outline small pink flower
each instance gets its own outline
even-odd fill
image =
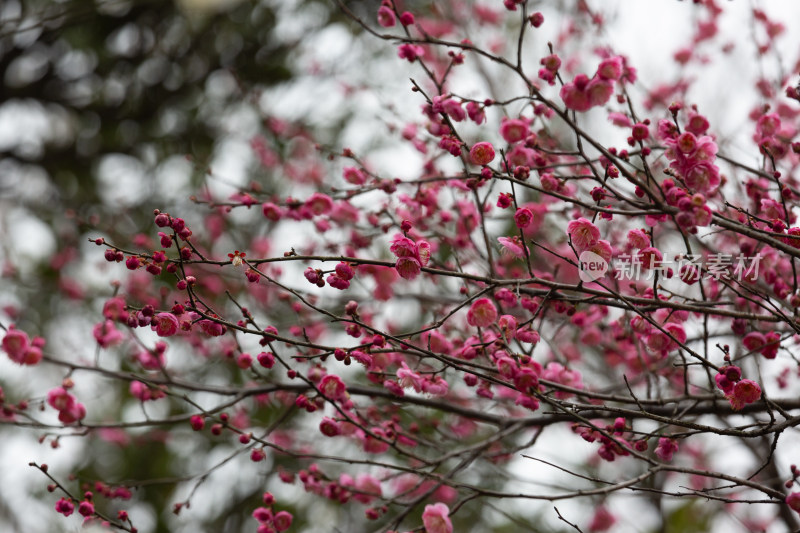
[[[623,62],[621,56],[615,56],[602,61],[598,67],[597,72],[598,77],[605,80],[611,80],[616,81],[621,77],[623,69]]]
[[[205,424],[205,418],[201,415],[192,415],[190,418],[190,425],[194,431],[200,431],[204,428]]]
[[[95,325],[93,329],[93,334],[99,346],[105,348],[116,345],[122,342],[124,338],[122,333],[117,329],[111,320],[106,320]]]
[[[275,528],[278,532],[282,532],[288,530],[291,526],[293,519],[292,514],[287,511],[281,511],[276,513],[273,519],[273,524]]]
[[[533,214],[529,208],[518,208],[514,216],[514,220],[517,227],[522,229],[528,227],[533,220]]]
[[[574,81],[563,85],[560,91],[560,96],[562,99],[566,108],[577,111],[588,111],[591,107],[588,94],[583,90],[579,89]]]
[[[786,503],[790,508],[796,512],[800,513],[800,492],[793,492],[785,498]]]
[[[412,257],[400,257],[395,264],[395,268],[398,274],[404,279],[413,280],[421,273],[421,266],[418,260]]]
[[[608,115],[609,120],[616,126],[623,127],[630,127],[633,125],[629,117],[621,113],[617,112],[610,112]]]
[[[609,81],[595,78],[587,85],[586,92],[590,105],[593,107],[605,104],[610,98],[613,93],[613,84]]]
[[[557,54],[553,54],[544,57],[540,60],[540,64],[548,71],[554,73],[558,71],[561,65],[561,60]]]
[[[336,421],[328,417],[324,417],[321,421],[319,426],[320,432],[324,435],[328,437],[334,437],[340,435],[342,432],[341,425]]]
[[[632,136],[635,140],[639,141],[647,139],[649,136],[649,130],[647,125],[643,123],[638,123],[633,126],[632,131]]]
[[[443,396],[447,394],[449,390],[449,384],[440,376],[437,376],[425,379],[422,383],[422,391],[433,396]]]
[[[362,185],[366,182],[367,178],[366,174],[361,170],[357,168],[353,167],[345,167],[343,170],[343,176],[345,180],[349,183],[356,185]]]
[[[58,418],[62,423],[67,424],[72,424],[78,421],[83,419],[86,415],[86,411],[85,406],[81,403],[76,403],[69,408],[65,410],[60,411]]]
[[[257,359],[260,365],[265,368],[273,368],[275,361],[274,355],[270,352],[262,352],[258,354]]]
[[[391,27],[395,26],[396,22],[396,18],[394,13],[390,7],[384,5],[378,9],[377,16],[378,24],[383,27]]]
[[[628,248],[633,249],[641,249],[650,246],[650,239],[647,233],[640,229],[633,229],[628,232],[627,237],[627,244]]]
[[[498,358],[496,362],[496,366],[499,374],[503,377],[509,379],[513,379],[516,374],[518,370],[516,362],[511,358],[505,355]]]
[[[164,397],[165,395],[164,391],[158,388],[151,388],[146,384],[140,381],[132,381],[129,387],[129,391],[131,395],[137,398],[142,402],[156,400]]]
[[[686,131],[699,136],[704,134],[709,129],[710,124],[707,118],[695,112],[691,111],[689,114],[689,118],[685,127]]]
[[[638,256],[643,269],[649,269],[655,268],[661,265],[663,260],[663,254],[656,247],[647,247],[639,251]]]
[[[491,143],[487,142],[480,142],[473,145],[470,151],[470,159],[473,164],[480,165],[487,165],[493,161],[495,157],[495,151]]]
[[[62,497],[61,499],[56,502],[55,509],[57,512],[62,514],[66,517],[70,516],[74,511],[74,505],[71,501],[67,499]]]
[[[361,503],[368,504],[376,498],[382,496],[381,482],[371,475],[362,473],[358,475],[355,481],[355,487],[361,492],[353,495],[353,498]]]
[[[329,213],[334,207],[333,200],[326,194],[315,192],[306,200],[305,204],[313,214],[318,216],[320,215]]]
[[[268,508],[264,507],[259,507],[254,510],[252,514],[253,518],[259,522],[264,523],[271,521],[273,519],[273,515],[272,511]]]
[[[766,339],[762,333],[756,331],[748,333],[743,339],[742,342],[745,347],[750,351],[757,351],[761,349],[766,343]]]
[[[255,462],[259,462],[264,460],[266,457],[266,455],[263,449],[259,448],[254,448],[251,452],[250,457],[251,461]]]
[[[657,448],[655,450],[655,454],[665,462],[669,462],[672,460],[674,452],[678,450],[678,446],[676,442],[672,439],[664,437],[659,439]]]
[[[352,268],[349,264],[344,262],[341,262],[336,265],[335,270],[337,276],[342,279],[347,281],[351,280],[354,276],[354,272]]]
[[[498,315],[497,310],[493,302],[487,298],[480,298],[473,303],[467,314],[467,320],[470,325],[478,327],[488,327],[496,322]]]
[[[592,532],[599,532],[608,531],[616,522],[616,518],[603,506],[601,506],[596,509],[588,528]]]
[[[159,337],[168,337],[176,334],[179,329],[179,322],[176,316],[171,313],[158,313],[153,318],[151,324],[151,329],[156,332]]]
[[[78,512],[83,516],[86,517],[92,516],[95,512],[93,504],[89,501],[82,501],[79,506]]]
[[[322,378],[319,387],[320,391],[328,398],[332,400],[342,400],[346,399],[346,386],[342,380],[337,375],[328,374]]]
[[[423,524],[427,533],[453,533],[453,526],[449,517],[449,508],[445,503],[428,504],[422,513]]]
[[[498,240],[502,246],[502,250],[503,252],[514,256],[518,258],[524,258],[524,251],[522,245],[518,236],[513,237],[499,237]]]
[[[398,233],[393,239],[389,250],[397,257],[414,257],[416,254],[416,244],[413,240]]]
[[[470,101],[466,105],[467,113],[470,119],[477,124],[480,124],[486,121],[486,117],[484,109],[478,104]]]
[[[237,358],[236,363],[239,368],[244,369],[249,369],[252,365],[253,360],[252,356],[248,353],[241,353]]]
[[[50,406],[59,411],[63,411],[71,408],[76,402],[75,397],[62,387],[58,387],[49,391],[47,397],[47,402]]]
[[[427,266],[429,262],[431,251],[431,244],[424,240],[419,240],[416,245],[417,257],[422,267]]]
[[[404,387],[413,387],[416,392],[422,392],[423,388],[424,378],[419,374],[410,369],[405,361],[401,361],[401,366],[396,373],[399,383]]]
[[[567,227],[567,232],[573,244],[579,253],[584,251],[597,243],[600,236],[600,230],[591,222],[583,217],[578,219],[570,221]]]
[[[28,335],[24,332],[15,328],[12,324],[8,330],[2,341],[2,347],[12,361],[18,362],[22,360],[30,345],[30,341]]]
[[[527,328],[517,330],[516,337],[519,341],[531,344],[537,344],[540,340],[540,335],[535,331]]]
[[[703,193],[707,193],[715,189],[720,183],[719,167],[706,161],[702,161],[688,168],[685,174],[684,180],[688,188],[694,191]]]
[[[421,46],[415,45],[408,43],[404,43],[398,47],[398,56],[402,59],[406,59],[410,62],[414,62],[418,57],[424,56],[424,50]]]
[[[500,128],[500,133],[504,140],[510,144],[523,140],[530,135],[529,125],[524,119],[511,119],[503,118]]]
[[[345,290],[350,287],[350,282],[334,274],[330,274],[326,279],[327,283],[331,286],[340,290]]]
[[[516,333],[517,326],[517,322],[514,316],[510,315],[501,315],[498,321],[498,325],[506,338],[509,340],[514,338]]]
[[[735,384],[728,398],[732,408],[735,410],[741,410],[745,405],[756,402],[761,396],[762,392],[758,383],[748,379],[742,379]]]

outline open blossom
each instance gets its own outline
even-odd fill
[[[43,356],[41,349],[45,343],[44,339],[40,337],[35,337],[32,342],[26,333],[17,329],[12,324],[8,329],[2,341],[2,347],[12,361],[21,365],[35,365],[40,362]]]
[[[674,452],[678,451],[678,444],[672,439],[664,437],[659,439],[657,448],[655,450],[655,454],[661,459],[666,462],[670,462],[672,460]]]
[[[429,377],[422,382],[422,391],[433,396],[443,396],[447,394],[449,390],[449,386],[448,382],[438,375],[433,377]]]
[[[410,369],[405,361],[403,361],[400,368],[396,372],[399,383],[404,387],[413,387],[416,392],[422,392],[423,390],[424,378],[419,374]]]
[[[735,384],[732,391],[732,392],[727,396],[733,410],[741,410],[745,405],[756,402],[761,396],[762,392],[760,386],[754,381],[747,379],[742,379]]]
[[[470,150],[470,159],[473,164],[480,165],[487,165],[493,161],[495,157],[495,151],[491,143],[487,142],[481,142],[474,144]]]
[[[664,137],[663,141],[667,148],[664,155],[671,161],[670,167],[678,173],[690,191],[706,194],[715,190],[721,182],[720,171],[714,162],[718,148],[713,139],[709,136],[696,137],[693,133],[685,132],[679,135],[666,132],[664,127],[659,122],[659,136]]]
[[[493,302],[488,298],[480,298],[473,303],[467,314],[467,320],[470,325],[478,327],[488,327],[496,322],[498,315],[497,310]]]
[[[69,517],[74,511],[74,504],[69,500],[63,497],[56,502],[55,509],[57,512],[62,514],[66,517]]]
[[[633,249],[641,249],[646,248],[650,246],[650,238],[648,234],[641,229],[633,229],[628,232],[627,237],[627,244],[628,248]]]
[[[320,423],[319,428],[321,433],[326,436],[331,437],[339,436],[342,432],[341,425],[336,421],[328,417],[324,417]]]
[[[597,72],[597,76],[605,80],[612,80],[614,81],[619,80],[622,75],[623,69],[623,62],[621,56],[615,56],[603,60],[598,67]]]
[[[293,515],[287,511],[280,511],[274,515],[273,520],[273,524],[277,532],[282,532],[288,530],[291,526],[293,519]]]
[[[523,119],[513,119],[503,118],[500,128],[500,133],[504,140],[510,144],[523,140],[529,136],[530,132],[528,122]]]
[[[422,267],[427,266],[430,258],[431,248],[429,243],[423,240],[415,242],[411,239],[400,234],[398,234],[393,238],[390,250],[398,259],[395,265],[395,268],[398,274],[405,279],[412,280],[418,276]]]
[[[117,330],[112,320],[106,320],[95,325],[93,329],[93,334],[99,346],[105,348],[121,343],[124,338],[123,333]]]
[[[597,243],[600,236],[600,230],[591,222],[583,217],[578,219],[570,221],[567,227],[567,232],[574,247],[580,252],[584,251]]]
[[[524,251],[523,246],[518,236],[514,236],[512,237],[499,237],[498,241],[502,246],[502,250],[503,252],[514,256],[518,258],[524,258]]]
[[[49,391],[47,397],[47,402],[50,406],[59,411],[70,409],[76,402],[75,397],[62,387],[58,387]]]
[[[530,209],[522,207],[518,209],[514,215],[514,219],[515,223],[518,228],[525,228],[529,226],[533,220],[533,214]]]
[[[419,261],[412,257],[400,257],[395,264],[395,269],[400,276],[405,279],[412,280],[416,278],[421,271],[421,265]]]
[[[425,508],[422,515],[423,523],[426,533],[453,533],[453,527],[449,515],[449,509],[447,505],[443,503],[429,504]]]
[[[137,398],[142,402],[157,400],[166,396],[165,392],[161,389],[155,387],[151,388],[146,384],[140,381],[132,381],[129,387],[129,391],[131,395]]]
[[[58,387],[49,391],[47,397],[47,402],[50,406],[59,411],[58,420],[65,424],[72,424],[84,418],[86,414],[85,406],[77,401],[75,397],[62,387]]]
[[[339,376],[329,374],[323,377],[319,386],[321,392],[328,398],[334,400],[342,400],[346,399],[346,386]]]
[[[580,372],[577,370],[571,370],[556,362],[550,362],[544,370],[541,375],[543,379],[564,385],[576,389],[583,389],[584,386]],[[561,399],[567,399],[572,393],[565,391],[556,391],[555,397]]]
[[[343,176],[345,180],[349,183],[356,185],[363,185],[367,181],[367,177],[363,170],[353,167],[345,167],[343,170]]]
[[[599,106],[605,104],[610,98],[613,93],[613,81],[596,76],[590,80],[585,74],[579,74],[570,82],[563,85],[560,91],[560,95],[566,107],[576,111],[587,111],[593,107]]]
[[[402,59],[406,59],[410,62],[414,62],[418,57],[422,57],[424,54],[424,50],[421,46],[415,45],[408,43],[404,43],[398,47],[398,56]]]
[[[179,331],[179,322],[176,316],[171,313],[158,313],[153,318],[151,324],[151,329],[156,332],[159,337],[166,337],[174,335]]]

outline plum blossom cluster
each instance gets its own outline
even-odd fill
[[[705,134],[709,126],[708,121],[701,117],[691,117],[685,127],[683,133],[679,131],[674,123],[666,119],[661,120],[658,125],[658,136],[667,148],[665,154],[670,163],[671,167],[690,193],[711,194],[720,186],[720,169],[714,163],[718,149],[717,145],[711,136]],[[673,202],[678,205],[681,200],[679,199]],[[677,196],[678,189],[671,196]]]
[[[208,450],[234,447],[267,482],[294,483],[330,504],[363,504],[349,519],[359,518],[435,533],[452,533],[471,502],[516,496],[500,483],[490,489],[470,483],[484,465],[512,479],[522,444],[533,449],[555,426],[566,425],[597,452],[588,465],[603,483],[588,530],[625,529],[599,499],[629,488],[605,462],[651,462],[636,483],[670,495],[685,490],[655,472],[689,473],[680,466],[690,459],[709,480],[731,483],[718,492],[733,501],[751,489],[800,512],[800,491],[786,496],[756,477],[719,476],[705,460],[703,434],[766,426],[766,403],[758,401],[772,383],[742,378],[758,365],[785,365],[776,383],[786,389],[796,378],[790,356],[797,340],[792,308],[800,306],[796,264],[800,227],[796,227],[798,151],[792,144],[798,111],[768,95],[768,80],[758,88],[766,101],[750,114],[755,131],[750,147],[764,168],[731,165],[731,180],[720,173],[726,146],[705,115],[686,103],[689,81],[632,90],[637,71],[607,46],[592,47],[600,61],[593,75],[574,74],[584,61],[572,49],[585,25],[571,22],[546,50],[522,43],[545,19],[522,0],[504,0],[505,10],[523,15],[519,50],[537,54],[539,83],[501,55],[503,46],[472,44],[455,22],[428,11],[412,14],[390,0],[377,6],[375,35],[393,43],[404,68],[423,70],[429,79],[414,77],[415,113],[390,126],[394,140],[415,151],[422,162],[414,178],[389,178],[370,163],[370,153],[329,147],[300,125],[266,116],[250,145],[268,180],[259,175],[225,199],[208,192],[194,199],[207,208],[201,227],[156,209],[154,231],[117,246],[93,239],[128,278],[116,286],[92,332],[103,365],[78,369],[124,378],[123,405],[151,415],[148,402],[158,401],[170,418],[146,422],[177,427]],[[480,60],[523,78],[525,93],[501,102],[462,90],[452,73]],[[270,492],[248,507],[260,533],[289,531],[306,520],[278,507]],[[45,342],[10,325],[2,341],[3,351],[17,364],[59,363],[41,353]],[[56,410],[62,425],[80,425],[86,414],[68,376],[42,403]],[[604,105],[631,150],[611,146],[583,124],[585,112]],[[716,34],[717,3],[702,0],[711,17],[700,21],[691,46],[673,56],[681,65],[701,60],[700,46]],[[508,28],[502,8],[466,2],[452,13],[488,30]],[[96,516],[94,499],[56,501],[57,513]],[[114,443],[132,442],[127,431],[92,426],[93,434]],[[604,18],[581,4],[574,17],[602,31]],[[737,367],[726,348],[712,346],[714,336],[735,338]],[[1,421],[12,420],[24,404],[6,405],[0,388]],[[601,278],[580,276],[589,261],[602,263]],[[797,401],[770,397],[789,412]],[[715,348],[725,353],[723,367],[713,364]],[[685,247],[670,261],[667,245]],[[763,26],[776,35],[780,28],[767,20]],[[616,279],[605,278],[612,261]],[[121,370],[105,370],[108,359]]]
[[[579,74],[570,82],[563,85],[560,91],[561,98],[568,109],[583,112],[595,107],[603,105],[608,101],[613,93],[615,82],[636,82],[635,70],[626,66],[624,57],[618,56],[612,56],[602,60],[594,75],[590,78],[584,74]],[[550,83],[561,64],[557,57],[551,56],[542,60],[545,68],[539,71],[539,76]]]
[[[290,529],[293,521],[293,515],[287,511],[274,511],[275,498],[271,493],[265,492],[262,497],[264,505],[255,509],[251,515],[259,524],[257,530],[258,533],[280,533]]]
[[[2,340],[2,348],[5,352],[11,361],[20,365],[26,365],[30,366],[38,364],[41,360],[43,356],[42,349],[45,344],[45,339],[41,337],[35,337],[31,340],[25,332],[18,329],[12,324],[8,328]]]
[[[600,239],[600,231],[595,224],[585,218],[582,217],[575,220],[570,221],[567,226],[567,231],[571,244],[579,255],[587,251],[594,253],[608,263],[611,261],[613,251],[610,242],[606,240]]]
[[[429,263],[431,252],[431,245],[426,241],[421,239],[416,242],[410,238],[401,234],[397,234],[392,240],[390,250],[397,258],[395,265],[395,269],[402,278],[409,280],[415,279],[420,273],[422,267],[426,267]]]
[[[618,457],[625,457],[630,455],[630,450],[635,449],[639,451],[647,450],[647,442],[643,440],[636,441],[635,445],[631,443],[623,437],[629,430],[625,418],[619,417],[615,419],[614,423],[604,426],[600,422],[596,422],[592,427],[584,424],[574,424],[571,429],[587,442],[591,443],[598,442],[601,444],[596,453],[605,461],[612,462]]]
[[[47,403],[53,408],[58,411],[58,420],[65,424],[73,424],[83,419],[86,415],[86,409],[83,403],[78,402],[75,396],[68,391],[69,382],[64,384],[68,387],[63,386],[55,388],[49,391],[47,397]]]
[[[715,376],[715,381],[718,387],[729,401],[733,410],[740,410],[745,406],[761,399],[762,391],[758,383],[749,379],[743,379],[741,370],[738,366],[732,365],[727,365],[720,368],[719,372]]]

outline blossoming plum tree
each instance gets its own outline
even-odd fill
[[[57,465],[33,462],[61,519],[96,524],[127,531],[150,531],[164,509],[190,521],[199,501],[226,500],[227,512],[249,514],[246,530],[265,532],[320,529],[362,531],[557,530],[622,531],[679,527],[686,521],[746,531],[797,530],[800,495],[797,470],[798,378],[800,227],[794,226],[800,205],[799,56],[790,68],[752,80],[758,92],[749,109],[737,108],[753,137],[733,140],[691,96],[712,57],[735,52],[720,29],[727,4],[705,0],[684,7],[697,15],[690,44],[675,53],[676,79],[662,85],[640,79],[636,64],[604,34],[607,18],[582,0],[568,13],[551,12],[531,0],[506,0],[493,7],[455,1],[434,7],[386,0],[374,12],[362,13],[346,2],[336,2],[341,14],[406,75],[412,106],[393,107],[399,121],[384,133],[407,159],[421,162],[412,177],[381,169],[370,152],[316,141],[312,130],[275,116],[263,116],[250,144],[258,163],[248,184],[223,197],[208,189],[194,192],[190,207],[153,206],[152,224],[136,240],[94,232],[95,253],[119,279],[95,314],[93,357],[66,352],[23,326],[24,316],[2,319],[2,350],[40,389],[24,398],[0,375],[0,424],[40,434],[42,444],[78,437],[117,456],[144,445],[175,463],[136,479],[120,478],[101,456],[89,456],[82,473],[56,473]],[[786,61],[779,18],[757,8],[748,12],[759,61]],[[247,472],[229,495],[206,481],[230,463]],[[581,281],[581,255],[590,251],[611,266],[600,279]],[[639,523],[632,510],[649,508],[650,522]],[[550,43],[539,34],[554,27]]]

